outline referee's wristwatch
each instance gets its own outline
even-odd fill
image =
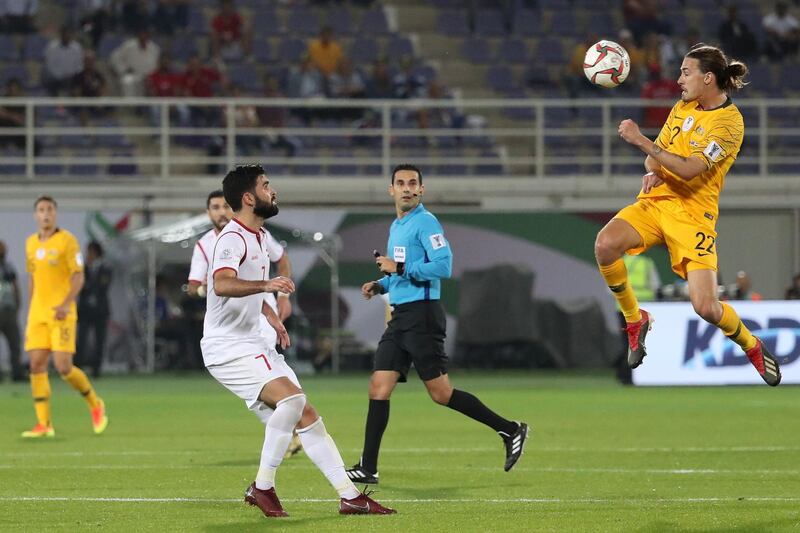
[[[404,273],[405,269],[405,263],[403,262],[397,262],[396,265],[396,274],[401,277]]]

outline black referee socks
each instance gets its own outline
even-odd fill
[[[451,398],[446,406],[492,428],[497,432],[502,432],[508,435],[513,434],[517,429],[517,423],[505,419],[494,412],[486,406],[475,396],[467,392],[456,389],[453,389]]]
[[[364,445],[360,465],[363,468],[374,474],[378,472],[377,467],[377,462],[382,436],[388,424],[389,416],[389,400],[376,400],[370,399],[366,424]]]

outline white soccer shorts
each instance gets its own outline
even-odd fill
[[[268,353],[243,356],[223,364],[208,366],[207,369],[216,380],[233,393],[244,401],[248,409],[255,410],[264,406],[259,397],[262,390],[266,384],[277,378],[286,377],[299,388],[301,388],[298,378],[292,369],[285,361],[284,356],[271,349]]]

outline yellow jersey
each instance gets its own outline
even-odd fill
[[[719,196],[723,188],[725,177],[738,155],[743,141],[744,133],[743,117],[729,97],[722,106],[707,111],[698,108],[697,101],[687,102],[679,101],[672,109],[655,143],[660,147],[674,154],[685,157],[696,156],[705,161],[708,169],[688,182],[665,169],[665,183],[652,189],[649,193],[640,192],[638,198],[671,197],[679,199],[692,217],[707,227],[714,228],[718,215]]]
[[[72,274],[83,271],[84,263],[79,244],[75,236],[66,230],[59,229],[50,237],[42,242],[36,233],[29,236],[26,242],[26,269],[33,279],[33,292],[28,317],[28,322],[49,322],[55,320],[55,313],[53,308],[61,304],[69,293],[71,285],[70,281]],[[77,320],[76,303],[72,302],[69,313],[66,320]]]

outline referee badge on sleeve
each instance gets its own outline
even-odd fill
[[[432,247],[434,250],[442,248],[446,246],[447,244],[442,234],[434,234],[429,237],[431,242]]]
[[[703,153],[711,162],[716,162],[723,158],[725,154],[723,149],[717,142],[712,140],[707,146]]]

